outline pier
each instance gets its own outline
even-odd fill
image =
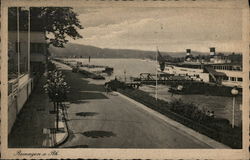
[[[99,74],[97,74],[93,72],[83,69],[81,66],[85,66],[86,65],[78,64],[79,63],[74,64],[69,62],[66,62],[60,59],[55,59],[53,60],[64,64],[72,68],[72,72],[78,72],[82,74],[87,78],[97,79],[101,80],[105,80],[105,77]],[[91,65],[91,68],[94,68],[94,65]],[[99,65],[98,67],[100,67]]]

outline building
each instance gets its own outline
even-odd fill
[[[16,119],[16,117],[24,105],[32,91],[34,87],[36,81],[43,72],[46,61],[46,54],[47,50],[46,46],[45,33],[43,30],[36,27],[33,27],[29,17],[29,10],[22,10],[20,7],[19,10],[15,7],[9,8],[8,29],[8,133],[10,133],[12,127]],[[19,20],[22,19],[22,21]]]

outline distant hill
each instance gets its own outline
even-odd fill
[[[65,44],[65,48],[61,48],[51,47],[49,49],[51,56],[58,57],[74,57],[74,56],[78,57],[87,58],[90,56],[93,58],[130,58],[151,59],[155,59],[155,57],[156,51],[148,51],[129,49],[116,49],[100,48],[92,46],[86,45],[77,44],[71,43]],[[182,57],[186,55],[185,51],[183,52],[162,52],[160,51],[162,55],[162,56],[167,57],[167,56],[176,57]],[[194,56],[203,55],[207,55],[210,53],[207,53],[192,51],[192,55]]]

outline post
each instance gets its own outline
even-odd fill
[[[56,103],[57,102],[53,101],[54,108],[54,112],[56,112]]]
[[[234,124],[235,112],[235,96],[233,96],[233,104],[232,117],[232,128],[234,128]]]
[[[17,44],[16,42],[17,48],[17,57],[18,63],[17,61],[18,69],[18,82],[19,84],[20,70],[20,34],[19,29],[20,31],[19,26],[19,7],[17,7]]]
[[[59,113],[58,102],[56,102],[56,129],[58,132],[58,128],[59,118]]]
[[[126,70],[124,70],[124,80],[126,84]]]
[[[157,52],[158,54],[158,47],[157,45],[156,59],[156,81],[155,94],[155,98],[157,102],[158,98],[158,90],[157,92],[158,88],[157,84],[158,86],[158,77],[157,66],[158,62],[157,62],[158,60],[157,56],[158,58]]]
[[[235,86],[231,91],[232,96],[233,94],[233,106],[232,110],[233,108],[232,113],[232,128],[234,128],[235,121],[234,123],[235,119],[235,99],[238,94],[237,86]]]
[[[29,6],[28,13],[28,72],[30,76],[30,48],[31,44],[29,43],[31,43],[30,38],[30,8]]]
[[[20,81],[19,83],[20,75],[20,31],[19,33],[20,28],[18,27],[20,27],[19,22],[20,15],[19,14],[19,7],[15,7],[17,8],[17,13],[16,11],[17,17],[17,40],[16,44],[17,54],[17,85],[18,83],[17,88],[17,94],[19,91],[19,85]],[[18,105],[16,105],[16,116],[18,113]],[[18,101],[18,96],[16,96],[16,100]]]

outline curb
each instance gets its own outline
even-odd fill
[[[166,122],[173,127],[179,131],[185,132],[187,134],[193,137],[197,140],[204,143],[213,148],[220,149],[230,149],[230,147],[223,144],[214,140],[211,138],[199,133],[196,131],[192,129],[187,127],[180,123],[171,119],[160,113],[154,110],[153,110],[146,106],[134,100],[129,97],[126,96],[121,93],[117,92],[114,93],[116,93],[122,97],[135,104],[136,104],[136,107],[140,108],[148,112],[154,116],[155,116],[160,119]]]
[[[69,136],[68,124],[67,124],[64,111],[62,109],[62,115],[61,113],[62,119],[62,120],[66,134],[64,136],[60,141],[56,142],[54,146],[52,147],[58,147],[66,142]]]

